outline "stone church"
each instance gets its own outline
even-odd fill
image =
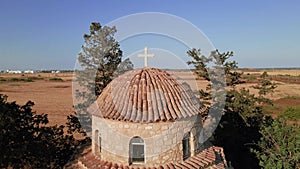
[[[205,110],[193,93],[190,87],[183,80],[176,78],[165,71],[155,68],[144,67],[127,72],[113,80],[104,90],[97,100],[97,107],[92,113],[92,146],[91,151],[79,159],[71,166],[85,169],[108,168],[158,168],[162,169],[175,168],[225,168],[227,167],[222,147],[204,147],[198,142],[201,136],[202,124],[202,114]]]

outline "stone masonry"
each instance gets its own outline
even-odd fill
[[[93,140],[92,143],[93,153],[104,160],[111,161],[129,166],[129,146],[131,138],[138,136],[144,140],[145,150],[145,162],[144,166],[162,165],[168,162],[178,162],[183,160],[182,140],[185,133],[191,132],[190,133],[191,157],[200,151],[199,139],[202,126],[201,115],[191,117],[171,122],[170,121],[153,123],[140,123],[128,122],[105,119],[95,116],[93,116],[93,132],[92,136]],[[99,135],[101,139],[101,145],[98,145],[99,141]]]

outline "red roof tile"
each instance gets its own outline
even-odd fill
[[[194,115],[202,113],[204,109],[194,95],[190,87],[185,83],[180,82],[180,80],[175,78],[165,71],[154,68],[145,68],[141,69],[137,69],[126,73],[113,80],[104,90],[97,100],[97,102],[99,109],[94,115],[110,119],[134,122],[145,122],[172,121],[183,118],[190,117]]]

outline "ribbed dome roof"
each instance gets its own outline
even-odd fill
[[[202,113],[204,109],[200,104],[198,100],[194,95],[188,84],[182,82],[177,77],[176,79],[165,71],[154,68],[144,68],[130,71],[116,78],[103,90],[102,94],[98,97],[97,102],[99,109],[94,115],[110,119],[134,122],[145,122],[172,121],[183,118],[190,117],[194,115]]]

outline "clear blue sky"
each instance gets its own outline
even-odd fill
[[[73,69],[77,55],[83,43],[83,34],[89,32],[89,26],[91,22],[96,21],[101,22],[102,25],[106,24],[117,18],[127,15],[140,12],[160,12],[172,14],[183,18],[191,22],[204,32],[207,36],[220,51],[235,51],[235,58],[239,63],[240,67],[300,67],[300,1],[255,0],[253,1],[218,1],[202,0],[181,1],[167,0],[163,1],[159,0],[137,0],[118,1],[114,0],[100,1],[66,0],[50,0],[46,1],[34,0],[1,0],[0,6],[0,70],[11,69]]]

